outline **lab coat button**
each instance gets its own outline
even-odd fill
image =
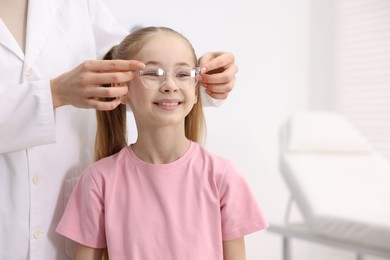
[[[33,235],[35,239],[39,239],[41,237],[42,233],[42,231],[40,230],[36,230],[38,231],[35,231]]]
[[[41,181],[41,176],[37,175],[34,175],[32,181],[34,184],[38,185]]]

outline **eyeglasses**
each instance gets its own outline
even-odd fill
[[[181,89],[187,89],[193,87],[197,84],[199,80],[200,68],[198,67],[193,67],[185,66],[179,67],[173,70],[165,70],[159,67],[155,66],[146,66],[143,70],[139,70],[140,79],[144,87],[150,89],[157,89],[161,87],[165,84],[169,71],[177,87]]]

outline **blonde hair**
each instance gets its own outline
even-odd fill
[[[126,121],[126,107],[122,104],[113,110],[109,111],[96,111],[97,121],[97,129],[95,143],[95,149],[94,156],[96,161],[116,153],[120,151],[123,147],[127,146]],[[146,27],[137,30],[128,35],[120,44],[113,47],[109,50],[103,58],[105,60],[113,60],[118,59],[131,60],[153,36],[156,36],[161,33],[168,33],[183,39],[188,45],[193,55],[194,63],[197,64],[197,58],[194,50],[188,39],[178,32],[166,27]],[[185,119],[185,136],[189,139],[195,142],[202,142],[205,135],[205,121],[199,91],[200,84],[195,87],[198,94],[198,100],[190,112]],[[108,84],[103,87],[109,87],[112,85]]]

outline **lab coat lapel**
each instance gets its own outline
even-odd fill
[[[27,27],[26,38],[25,62],[25,66],[30,67],[33,63],[44,46],[45,41],[48,36],[51,27],[53,23],[52,20],[55,14],[56,0],[29,0],[28,7]]]
[[[18,44],[16,40],[8,29],[0,17],[0,44],[4,46],[16,55],[19,59],[23,60],[24,59],[24,55],[23,52]]]

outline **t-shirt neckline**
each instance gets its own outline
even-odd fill
[[[137,165],[139,167],[143,168],[147,170],[160,171],[166,171],[181,166],[182,164],[187,162],[192,156],[197,145],[195,142],[191,141],[190,145],[183,155],[176,160],[172,162],[163,164],[154,164],[146,162],[140,159],[134,152],[131,145],[130,144],[127,148],[128,153],[132,160],[131,161]]]

